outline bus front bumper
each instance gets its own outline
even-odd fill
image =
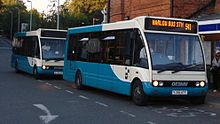
[[[203,87],[153,87],[151,83],[147,82],[149,83],[142,83],[143,85],[143,89],[146,95],[151,96],[172,96],[176,97],[187,96],[206,96],[206,95],[208,92],[208,84],[206,83],[207,84]]]
[[[63,69],[42,69],[42,67],[38,67],[38,69],[37,69],[39,74],[46,75],[63,75]]]

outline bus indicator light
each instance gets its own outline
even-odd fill
[[[196,82],[196,87],[199,87],[200,86],[200,82]]]

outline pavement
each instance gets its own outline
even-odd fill
[[[0,35],[0,39],[4,41],[2,42],[0,42],[0,47],[11,47],[11,42],[8,38],[1,36]]]
[[[220,90],[216,92],[212,92],[214,91],[210,89],[207,96],[206,103],[211,106],[215,106],[214,107],[220,108]]]

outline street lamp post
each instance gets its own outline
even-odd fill
[[[11,11],[10,10],[11,18],[10,31],[10,39],[12,40],[13,27],[13,12]]]
[[[60,5],[60,0],[58,0],[57,11],[57,31],[59,28],[59,20],[60,22],[59,17]]]
[[[20,22],[21,20],[20,15],[20,11],[19,7],[16,7],[16,8],[18,11],[18,32],[20,32]],[[17,0],[18,5],[20,2],[23,2],[23,0]]]
[[[28,0],[29,1],[26,1],[31,3],[31,9],[30,12],[31,10],[30,17],[30,30],[31,32],[32,24],[32,1]]]
[[[18,11],[18,30],[17,30],[19,33],[20,29],[20,10],[17,6],[16,8]]]
[[[20,9],[18,9],[18,32],[20,32]]]
[[[108,1],[107,7],[108,5],[107,9],[108,7],[107,13],[107,17],[108,15],[107,20],[108,18],[107,22],[110,23],[110,17],[111,5],[111,1],[109,0]]]

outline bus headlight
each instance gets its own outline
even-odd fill
[[[47,67],[44,65],[43,64],[42,69],[46,70],[44,69],[48,69],[48,67]]]
[[[201,81],[200,84],[201,87],[204,87],[205,86],[205,82],[203,81]]]
[[[157,87],[159,84],[159,82],[157,81],[153,81],[153,86]]]

